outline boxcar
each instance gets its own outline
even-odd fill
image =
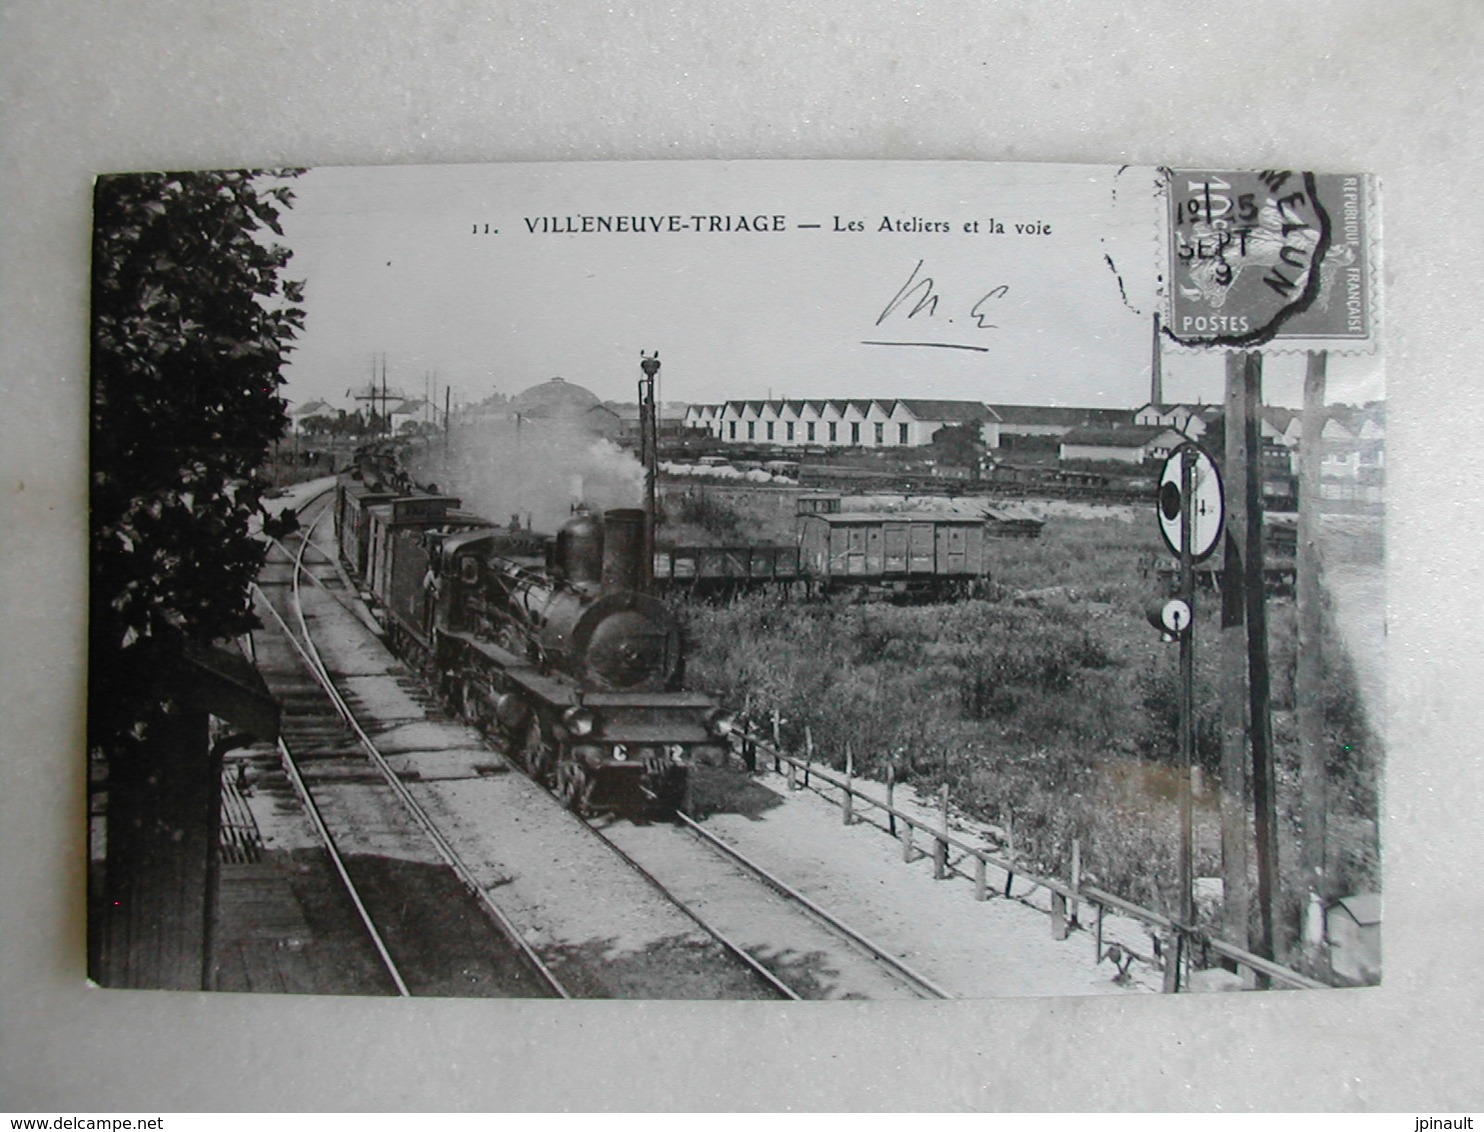
[[[946,595],[972,591],[988,579],[989,569],[984,547],[984,523],[980,517],[924,513],[846,512],[799,515],[801,570],[822,590],[877,582],[885,592]]]

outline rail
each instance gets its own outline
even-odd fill
[[[787,774],[790,789],[804,787],[811,787],[813,778],[821,779],[838,792],[844,822],[851,825],[861,804],[885,815],[888,832],[902,840],[904,862],[932,853],[934,879],[947,879],[950,875],[970,876],[960,866],[965,859],[971,860],[975,900],[989,899],[989,867],[1004,873],[1003,895],[1010,898],[1017,878],[1028,887],[1045,889],[1049,894],[1052,937],[1063,940],[1077,923],[1077,907],[1084,903],[1097,909],[1096,945],[1098,962],[1103,959],[1103,912],[1114,911],[1187,943],[1187,949],[1200,948],[1213,952],[1279,985],[1295,989],[1328,989],[1328,985],[1186,924],[1081,881],[1075,856],[1072,881],[1039,875],[1015,865],[1012,843],[1010,855],[1002,855],[970,844],[948,831],[946,810],[934,820],[907,811],[855,788],[853,778],[840,779],[833,771],[825,771],[811,759],[787,753],[752,731],[736,738],[753,746],[753,764],[758,755],[773,760],[775,770]],[[919,833],[932,845],[929,850],[919,851],[915,845]],[[1166,990],[1178,991],[1180,980],[1166,978]],[[961,854],[957,863],[950,859],[953,850]]]
[[[911,985],[931,998],[950,999],[953,995],[856,930],[761,866],[681,813],[676,815],[680,824],[699,839],[755,875],[777,891],[806,909],[819,920],[863,950],[879,963],[888,967]]]
[[[765,966],[745,949],[700,915],[696,909],[678,898],[651,872],[629,853],[621,848],[589,820],[579,818],[582,824],[637,875],[718,943],[726,953],[734,957],[787,1000],[800,1001],[803,997]]]
[[[302,557],[314,528],[312,524],[304,533],[304,543],[293,565],[293,607],[298,619],[302,640],[298,639],[285,620],[256,583],[249,585],[314,679],[320,686],[371,762],[445,862],[464,886],[483,906],[497,927],[525,958],[537,975],[558,998],[571,998],[570,993],[489,893],[386,760],[335,685],[314,643],[301,607],[298,603],[300,572],[309,573],[302,568]]]

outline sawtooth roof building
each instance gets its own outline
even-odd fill
[[[722,441],[792,446],[910,447],[927,445],[944,425],[977,424],[983,442],[997,448],[999,419],[994,409],[980,402],[930,399],[792,399],[788,400],[736,401],[705,405],[693,404],[686,410],[685,425]]]

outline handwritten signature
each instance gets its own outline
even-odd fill
[[[879,327],[894,315],[903,312],[906,320],[920,318],[920,324],[934,323],[938,318],[939,307],[943,300],[932,277],[921,274],[925,261],[920,259],[914,267],[907,280],[882,310],[874,324]],[[972,321],[972,330],[997,330],[999,325],[989,320],[992,301],[1005,298],[1009,292],[1009,285],[999,285],[986,293],[968,310],[968,319]],[[922,346],[987,351],[988,347],[958,343],[918,341],[914,342],[872,341],[865,344]],[[945,306],[944,319],[949,323],[956,322],[949,312],[953,308],[950,303]]]

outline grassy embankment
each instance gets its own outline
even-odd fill
[[[1099,883],[1147,906],[1168,911],[1176,907],[1176,728],[1177,646],[1161,643],[1142,613],[1157,591],[1143,565],[1162,550],[1151,522],[1052,518],[1039,541],[993,541],[994,599],[925,606],[799,604],[757,595],[725,606],[682,605],[690,646],[689,685],[711,690],[759,723],[778,709],[786,746],[799,751],[808,727],[821,760],[841,768],[848,743],[859,774],[880,779],[893,761],[899,776],[931,790],[948,780],[955,808],[966,815],[1001,825],[1013,815],[1017,851],[1031,869],[1065,877],[1073,838],[1081,839],[1085,870]],[[1346,892],[1380,885],[1374,827],[1381,750],[1365,725],[1348,664],[1330,639],[1323,650],[1331,667],[1323,707],[1330,752],[1333,848]],[[1291,874],[1296,853],[1297,755],[1292,713],[1293,603],[1269,602],[1284,871]],[[1215,598],[1203,595],[1197,629],[1198,760],[1208,783],[1216,783],[1220,739]],[[1197,797],[1196,876],[1221,875],[1215,790]],[[739,532],[752,522],[688,510],[683,519]]]

